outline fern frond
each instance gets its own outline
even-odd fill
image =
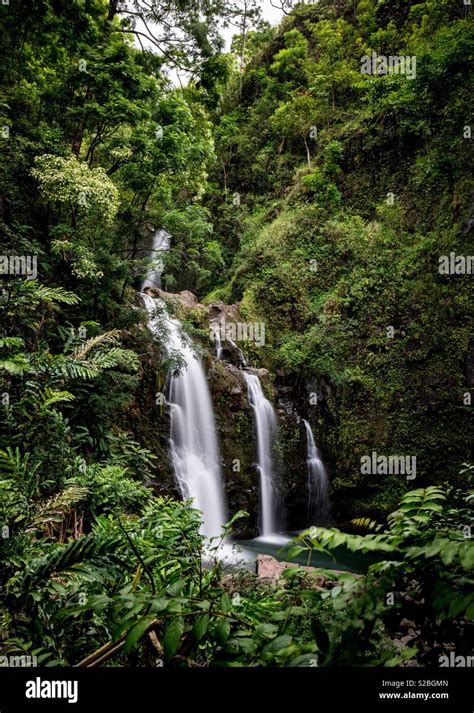
[[[21,354],[19,355],[14,355],[8,358],[9,359],[0,360],[0,370],[3,370],[10,374],[14,376],[21,375],[30,369],[30,364],[28,360],[25,355]]]
[[[95,378],[100,372],[99,368],[86,361],[78,361],[67,356],[61,355],[55,355],[46,362],[38,363],[37,368],[38,373],[47,373],[53,378],[88,379]]]
[[[19,348],[24,345],[24,339],[17,337],[10,337],[6,337],[0,338],[0,348],[8,348],[12,347]]]
[[[96,377],[100,374],[100,369],[95,365],[88,362],[80,362],[72,360],[68,360],[62,365],[62,369],[61,371],[63,375],[75,379],[92,379]]]
[[[53,303],[57,302],[69,305],[74,305],[80,303],[80,298],[75,293],[68,291],[61,287],[49,287],[41,284],[34,280],[30,280],[23,283],[23,291],[30,291],[33,300]]]
[[[100,344],[108,343],[117,341],[121,334],[121,330],[114,329],[101,335],[96,336],[90,339],[76,349],[72,354],[72,358],[79,360],[84,360],[92,349],[93,349]]]
[[[119,347],[115,347],[105,351],[96,353],[91,360],[90,363],[102,369],[107,369],[119,367],[131,371],[136,371],[139,367],[139,358],[137,354],[131,350],[125,349]]]
[[[42,399],[42,408],[46,409],[56,403],[65,401],[69,402],[75,399],[74,395],[67,391],[56,391],[46,386],[41,395]]]
[[[113,343],[120,333],[118,329],[90,340],[71,355],[48,355],[47,359],[38,359],[34,361],[33,368],[39,373],[47,373],[51,378],[86,379],[93,379],[99,376],[105,369],[118,368],[130,372],[136,372],[139,368],[140,362],[139,357],[134,351],[117,347],[106,349],[98,349],[90,355],[89,359],[85,358],[89,352],[101,343],[105,344],[104,338]]]

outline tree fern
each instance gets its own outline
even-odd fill
[[[80,298],[72,292],[68,291],[61,287],[49,287],[38,284],[34,293],[34,297],[36,300],[50,302],[57,302],[69,305],[74,305],[80,303]]]
[[[17,302],[23,303],[27,301],[35,305],[40,302],[59,303],[70,305],[77,305],[81,300],[75,293],[68,291],[61,287],[50,287],[42,284],[35,280],[25,280],[20,282],[15,291],[11,293],[9,303],[9,308],[14,307]]]
[[[55,355],[47,359],[40,359],[35,362],[35,367],[39,373],[47,374],[52,378],[61,378],[90,380],[99,376],[103,371],[113,368],[117,368],[132,372],[137,370],[139,366],[139,357],[133,351],[116,347],[106,351],[99,351],[93,354],[90,359],[79,359],[66,355]]]
[[[125,349],[118,347],[114,347],[106,351],[100,351],[93,356],[89,363],[93,366],[95,366],[102,370],[114,368],[120,368],[132,372],[136,371],[139,367],[139,358],[137,354],[131,350]]]

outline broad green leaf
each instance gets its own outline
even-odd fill
[[[201,640],[206,633],[208,628],[209,622],[209,614],[205,613],[198,616],[195,621],[192,631],[193,640],[197,643]]]
[[[287,559],[291,560],[295,558],[299,555],[305,552],[308,552],[308,548],[300,546],[294,546],[289,549],[286,555]]]
[[[172,620],[166,627],[163,639],[163,647],[166,659],[171,658],[178,650],[183,632],[184,634],[185,623],[183,618],[179,617]]]
[[[216,628],[216,638],[219,643],[224,644],[227,639],[228,639],[230,634],[231,628],[230,622],[226,618],[218,624]]]
[[[123,649],[124,654],[128,653],[141,639],[153,621],[155,617],[147,616],[140,620],[131,628],[126,637]]]
[[[474,543],[466,542],[460,546],[459,551],[459,560],[464,569],[468,571],[472,570],[474,566]]]
[[[280,635],[274,639],[266,645],[264,650],[273,653],[275,653],[282,649],[287,647],[287,646],[291,645],[292,641],[292,637],[288,635]]]
[[[459,547],[459,542],[453,541],[447,544],[440,552],[440,557],[444,565],[450,565],[458,551]]]
[[[220,610],[226,613],[230,611],[232,607],[232,603],[228,593],[224,592],[220,599],[219,606]]]

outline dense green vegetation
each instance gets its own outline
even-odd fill
[[[43,665],[86,665],[397,665],[413,657],[420,665],[433,664],[449,649],[465,655],[473,618],[472,477],[469,424],[473,373],[469,296],[471,274],[439,274],[439,255],[469,255],[471,178],[468,171],[470,91],[468,70],[473,34],[470,8],[455,0],[395,3],[386,0],[332,1],[298,5],[275,29],[261,22],[255,5],[246,15],[240,3],[179,1],[133,4],[147,24],[159,19],[173,27],[159,40],[134,33],[134,18],[112,0],[43,0],[34,4],[18,0],[0,8],[2,38],[0,116],[0,256],[35,256],[38,265],[32,280],[3,269],[0,302],[0,652],[35,654]],[[293,554],[342,547],[376,556],[365,577],[321,570],[322,587],[303,569],[291,566],[275,586],[244,570],[226,571],[216,552],[209,558],[199,533],[199,514],[177,499],[167,456],[168,416],[156,397],[171,366],[159,339],[153,340],[134,288],[147,269],[150,232],[161,225],[173,235],[164,276],[166,290],[193,290],[202,303],[237,302],[243,320],[266,322],[266,345],[242,344],[252,364],[270,370],[276,390],[289,388],[301,414],[312,421],[330,468],[335,518],[340,524],[361,517],[348,530],[313,528],[299,537]],[[394,476],[367,478],[360,473],[360,457],[371,452],[417,456],[416,482]],[[416,77],[360,74],[361,57],[374,51],[381,55],[416,55]],[[232,21],[238,32],[230,52],[225,54],[216,27]],[[188,70],[187,86],[177,89],[166,77],[167,66]],[[206,333],[191,309],[188,322],[206,347]],[[411,644],[400,643],[403,620],[411,622]],[[229,532],[239,527],[241,513],[233,511]]]
[[[258,42],[245,72],[241,102],[229,99],[218,121],[215,152],[222,157],[211,176],[213,190],[207,193],[228,267],[212,296],[231,302],[239,300],[245,319],[266,321],[266,346],[255,357],[284,383],[293,385],[311,416],[319,421],[319,440],[334,468],[333,486],[345,501],[354,489],[359,506],[376,512],[395,505],[403,485],[401,480],[369,486],[357,473],[360,456],[371,451],[416,454],[419,483],[456,477],[461,462],[469,457],[470,407],[464,400],[471,383],[469,275],[439,275],[439,255],[469,254],[468,222],[472,181],[466,158],[471,146],[465,129],[470,113],[470,90],[466,62],[472,51],[472,18],[457,1],[425,3],[321,2],[298,8],[262,46]],[[360,74],[360,57],[373,51],[380,55],[416,55],[416,78],[398,74],[370,76]],[[238,209],[222,198],[222,191],[242,196]],[[311,406],[309,396],[317,382],[320,407]]]

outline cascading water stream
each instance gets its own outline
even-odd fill
[[[222,535],[222,527],[226,522],[226,510],[218,450],[217,438],[212,405],[209,389],[201,361],[196,357],[189,338],[183,334],[180,322],[169,316],[162,300],[156,300],[143,291],[141,295],[150,316],[149,327],[153,334],[158,332],[161,322],[156,313],[158,304],[167,327],[167,351],[169,355],[178,354],[183,365],[178,373],[170,374],[168,401],[171,419],[170,438],[170,451],[175,474],[183,499],[192,499],[194,507],[202,512],[203,520],[201,531],[206,538]],[[168,250],[170,236],[166,233],[158,239],[156,231],[153,250]],[[162,278],[154,272],[146,279],[141,289],[156,285]]]
[[[329,513],[328,490],[328,479],[327,472],[321,457],[319,450],[316,445],[311,427],[308,421],[302,419],[306,429],[307,443],[308,492],[308,524],[312,525],[325,523]]]
[[[228,340],[231,345],[237,352],[239,356],[240,364],[241,367],[246,367],[247,363],[244,356],[242,351],[232,339],[228,339]]]
[[[257,461],[260,477],[261,503],[261,519],[260,528],[262,536],[272,535],[278,531],[277,518],[277,499],[278,493],[276,485],[274,465],[271,452],[271,443],[276,431],[277,421],[274,410],[270,402],[264,396],[260,381],[257,375],[244,371],[242,373],[247,384],[249,403],[254,413],[257,441]]]
[[[218,330],[215,331],[216,353],[216,357],[218,360],[222,360],[223,356],[223,350],[221,338],[220,334]]]
[[[225,324],[223,329],[219,322],[211,323],[211,335],[216,345],[216,358],[223,361],[224,357],[223,339],[231,345],[239,357],[239,366],[244,368],[248,365],[241,349],[237,345],[225,332]],[[221,332],[224,334],[222,338]]]

